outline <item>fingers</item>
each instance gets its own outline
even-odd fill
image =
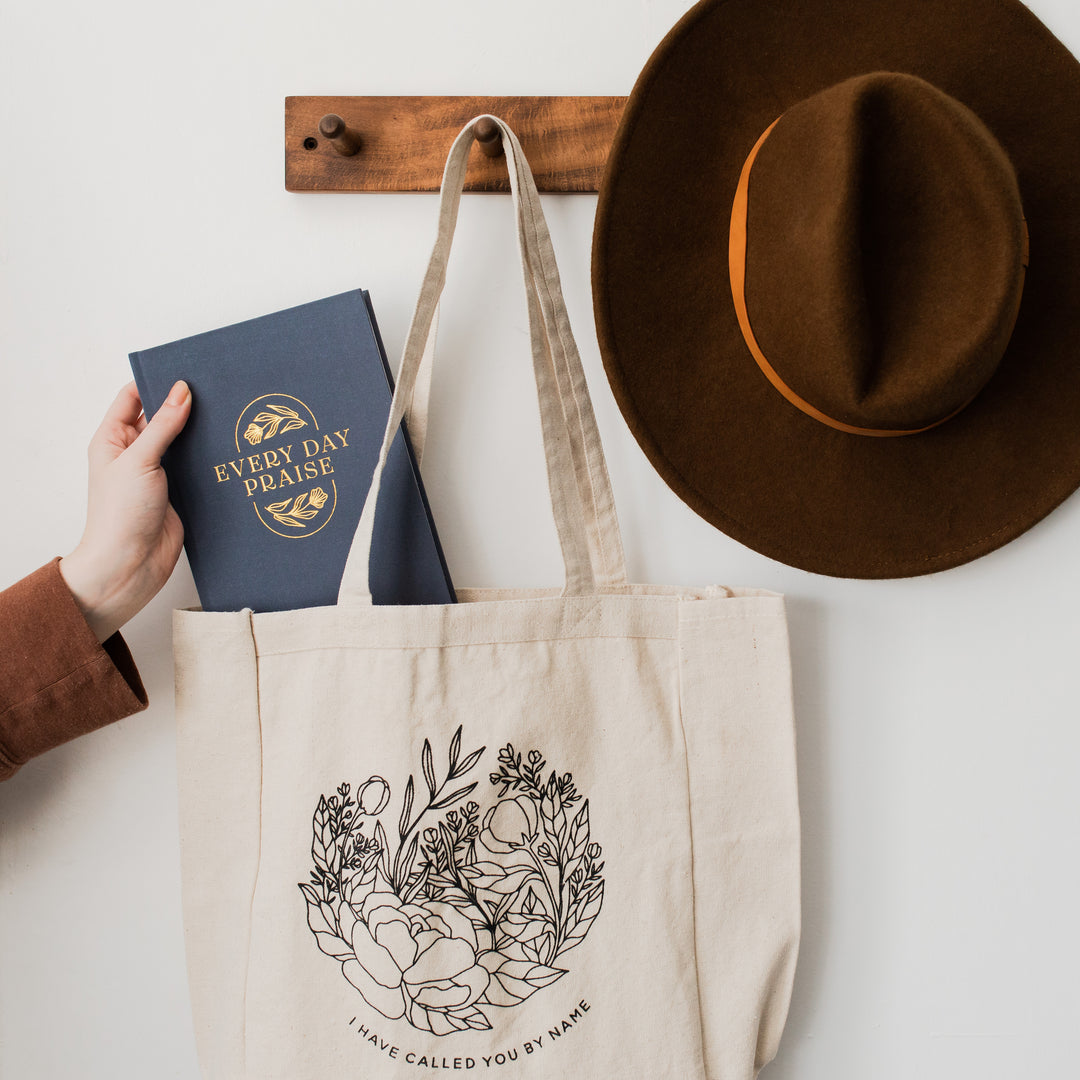
[[[102,427],[115,424],[134,425],[142,412],[142,405],[135,382],[131,380],[121,389],[105,414]]]
[[[90,441],[89,454],[91,460],[96,462],[113,460],[133,442],[138,432],[142,406],[136,386],[133,380],[123,387],[107,410],[101,424]]]
[[[138,435],[130,447],[129,452],[141,464],[149,468],[157,467],[162,455],[186,424],[191,408],[191,392],[186,382],[180,381],[173,386],[167,399]]]

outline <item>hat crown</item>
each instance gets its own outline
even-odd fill
[[[969,403],[994,373],[1007,346],[1019,308],[1026,260],[1026,233],[1015,170],[992,134],[968,107],[915,76],[878,71],[847,80],[806,99],[783,114],[760,147],[749,176],[746,240],[745,294],[749,320],[758,345],[782,382],[813,409],[841,424],[874,431],[919,430],[942,422]]]

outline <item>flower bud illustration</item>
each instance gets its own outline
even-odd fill
[[[390,796],[390,788],[386,781],[378,776],[373,776],[359,788],[358,799],[360,812],[367,816],[376,816],[385,808]]]
[[[256,445],[262,441],[263,434],[262,429],[258,424],[253,422],[249,424],[244,433],[244,437],[252,446]]]
[[[309,493],[308,500],[310,505],[320,510],[326,503],[328,496],[326,492],[320,487],[315,487]]]
[[[503,800],[488,811],[484,818],[482,831],[480,835],[481,842],[491,851],[505,854],[528,843],[537,833],[538,819],[534,801],[525,797]]]

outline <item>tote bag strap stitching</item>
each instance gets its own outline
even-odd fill
[[[377,652],[400,653],[407,650],[412,651],[465,649],[477,646],[490,646],[542,644],[574,644],[584,641],[600,640],[607,641],[653,641],[674,643],[679,640],[678,634],[646,633],[618,633],[578,632],[573,628],[557,635],[515,636],[494,636],[489,639],[479,639],[462,642],[445,642],[417,645],[408,644],[376,645],[361,644],[333,645],[333,649],[345,649],[356,652]],[[268,649],[261,655],[274,657],[323,652],[328,646],[315,645],[291,649]]]
[[[573,444],[573,449],[583,451],[582,467],[588,486],[591,509],[588,519],[601,560],[598,582],[605,585],[625,585],[627,581],[625,559],[609,476],[580,358],[570,325],[553,248],[533,176],[527,166],[518,170],[530,222],[533,244],[540,266],[540,279],[543,283],[549,318],[558,333],[558,352],[568,387],[561,397],[572,402],[580,439]],[[511,132],[520,165],[525,160],[515,134]]]
[[[541,399],[552,404],[552,409],[541,411],[542,425],[545,429],[545,444],[555,451],[549,457],[549,486],[552,490],[554,507],[556,494],[581,528],[580,537],[585,547],[573,553],[578,558],[584,557],[588,560],[587,587],[579,590],[570,585],[571,571],[568,567],[566,595],[595,592],[598,584],[597,568],[603,568],[603,555],[591,541],[590,516],[594,508],[588,501],[577,468],[580,434],[571,427],[567,413],[567,390],[561,378],[549,313],[545,308],[543,287],[547,284],[536,268],[536,232],[528,226],[535,215],[529,188],[531,173],[515,135],[505,123],[497,121],[502,133],[512,191],[516,200],[518,241],[530,313],[530,323],[541,331],[533,337],[534,364]],[[554,440],[547,439],[547,430],[554,434]],[[584,566],[580,577],[585,579]]]
[[[545,247],[550,251],[551,245],[531,173],[523,164],[523,154],[513,133],[509,131],[509,138],[513,140],[519,183],[521,189],[527,240],[526,247],[538,297],[544,316],[545,339],[555,368],[556,379],[560,384],[560,398],[566,423],[571,423],[567,402],[575,404],[575,417],[578,422],[578,439],[571,442],[571,453],[574,458],[575,476],[580,479],[582,471],[587,473],[590,444],[596,441],[595,430],[588,430],[577,403],[572,369],[559,316],[566,318],[557,271],[552,275],[545,263]],[[604,531],[599,519],[593,477],[587,474],[588,488],[579,482],[579,494],[584,503],[586,489],[590,497],[588,526],[593,535],[600,563],[599,583],[609,579],[608,555],[604,543]],[[557,337],[552,337],[549,325],[554,326]],[[580,370],[580,358],[576,361]]]
[[[498,120],[507,158],[508,172],[516,213],[516,230],[529,316],[531,349],[538,396],[549,491],[566,569],[564,595],[592,594],[596,588],[595,564],[597,560],[589,545],[586,517],[587,508],[575,473],[573,452],[574,432],[568,425],[557,368],[550,341],[551,335],[545,319],[531,253],[531,240],[526,227],[526,207],[521,183],[522,157],[509,128]]]
[[[573,468],[573,446],[579,433],[569,426],[555,359],[546,347],[552,337],[544,321],[535,275],[528,253],[532,238],[526,230],[519,180],[529,170],[508,127],[498,120],[509,159],[511,187],[517,211],[519,247],[521,251],[532,332],[534,371],[537,379],[553,508],[567,570],[565,595],[595,592],[597,585],[590,556],[592,550],[580,480]],[[429,345],[434,310],[443,287],[468,154],[473,139],[471,122],[455,141],[445,167],[437,237],[409,331],[395,395],[373,481],[355,535],[343,578],[339,603],[370,603],[367,574],[374,514],[382,473],[394,434],[416,389],[420,345]],[[535,220],[540,208],[529,204],[529,218]],[[608,533],[613,525],[617,536],[617,520],[609,520]],[[611,568],[603,567],[605,578],[611,574]],[[587,508],[595,512],[597,502]],[[602,449],[596,440],[602,463]]]
[[[437,304],[434,311],[431,325],[420,362],[413,392],[405,420],[414,455],[418,466],[422,465],[423,456],[427,434],[431,385],[435,351],[437,341],[439,317],[439,305]]]
[[[261,823],[264,819],[264,743],[258,673],[259,657],[253,619],[253,612],[248,610],[246,630],[252,642],[255,671],[254,685],[255,709],[258,720],[259,749],[258,762],[258,786],[256,794],[260,826],[257,833],[254,872],[251,878],[247,909],[244,971],[241,1010],[245,1020],[240,1036],[240,1047],[241,1061],[246,1071],[247,1043],[247,1022],[248,996],[251,968],[253,917],[262,859],[262,844],[263,834]]]
[[[566,572],[564,595],[578,595],[594,592],[597,584],[594,564],[598,561],[589,545],[586,517],[588,508],[577,480],[574,457],[574,434],[568,423],[556,360],[552,349],[550,329],[546,322],[530,251],[530,241],[525,222],[526,208],[521,198],[520,172],[512,150],[508,157],[511,185],[517,206],[517,233],[529,315],[534,371],[541,408],[540,414],[550,495],[557,526],[560,520],[572,521],[576,528],[560,533]]]
[[[686,805],[686,827],[688,832],[691,868],[695,868],[695,848],[693,798],[694,785],[691,767],[686,711],[687,644],[679,627],[676,646],[679,658],[677,676],[677,715],[684,751],[683,755],[687,796]],[[690,895],[695,940],[694,959],[694,969],[699,1025],[701,1036],[703,1073],[706,1067],[705,1048],[706,1033],[709,1029],[709,1017],[706,1012],[702,994],[702,977],[696,944],[702,917],[699,907],[701,900],[695,887]]]
[[[527,167],[518,169],[533,240],[532,246],[540,265],[539,279],[544,286],[540,302],[547,300],[546,312],[558,335],[558,350],[554,355],[562,360],[562,374],[568,384],[560,397],[573,405],[579,436],[571,446],[581,459],[578,468],[585,476],[591,511],[586,519],[602,562],[597,582],[604,585],[626,585],[625,562],[610,483],[580,359],[569,323],[553,249],[533,177]],[[515,137],[511,131],[519,156],[519,163],[525,161]]]

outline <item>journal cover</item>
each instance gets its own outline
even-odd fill
[[[132,354],[130,360],[147,417],[159,408],[176,379],[186,379],[193,393],[189,423],[163,458],[172,501],[185,527],[185,547],[204,610],[281,610],[334,604],[350,545],[376,463],[392,395],[392,378],[367,291],[355,290]],[[371,555],[371,590],[375,604],[453,603],[455,597],[404,424],[390,452],[381,487]]]

